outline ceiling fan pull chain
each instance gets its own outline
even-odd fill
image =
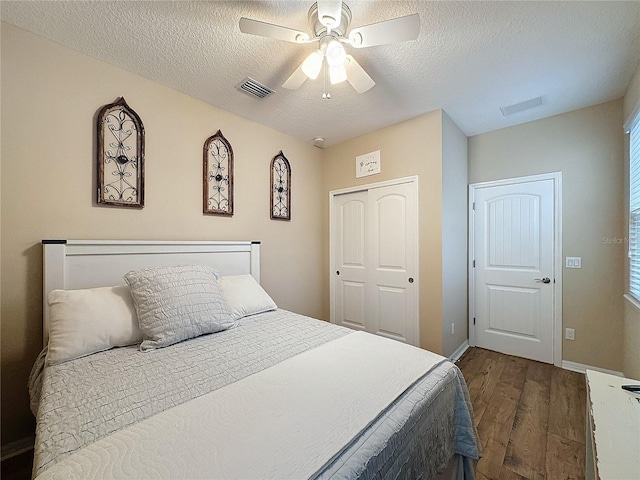
[[[331,99],[331,95],[327,90],[327,64],[326,60],[327,59],[323,60],[323,93],[322,98],[325,99]]]

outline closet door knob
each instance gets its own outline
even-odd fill
[[[409,283],[413,283],[414,281],[414,280],[411,276],[408,280]]]
[[[336,271],[336,275],[340,275],[340,271],[338,271],[340,270]]]

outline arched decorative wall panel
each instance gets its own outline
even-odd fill
[[[281,150],[272,160],[270,169],[271,173],[271,219],[286,220],[291,220],[291,169],[290,164]]]
[[[215,134],[207,139],[204,144],[203,151],[203,214],[233,216],[233,150],[230,144],[219,129]]]
[[[140,118],[127,104],[123,96],[115,102],[104,106],[98,113],[97,128],[97,170],[98,174],[97,189],[97,204],[125,207],[144,208],[144,127]]]

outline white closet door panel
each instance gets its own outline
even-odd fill
[[[367,226],[367,209],[368,195],[366,191],[337,196],[334,201],[333,221],[334,243],[334,266],[337,271],[333,272],[335,280],[334,298],[335,304],[335,323],[351,328],[361,330],[366,330],[366,297],[367,241],[368,237]]]
[[[407,337],[411,337],[411,323],[407,318],[406,311],[407,295],[406,289],[383,286],[378,286],[378,296],[379,327],[377,333],[380,335],[402,341],[406,343],[410,343]],[[403,321],[398,322],[399,319]]]
[[[414,184],[409,183],[369,189],[369,209],[370,213],[369,232],[372,264],[368,272],[368,291],[371,295],[370,314],[367,325],[369,331],[412,344],[417,345],[417,310],[416,306],[417,284],[416,280],[417,268],[417,216]]]
[[[358,198],[352,199],[344,199],[345,201],[341,208],[342,251],[342,265],[354,267],[365,267],[366,241],[366,233],[365,229],[366,219],[366,202]],[[359,194],[354,194],[359,197]]]
[[[354,329],[366,331],[418,346],[417,269],[417,186],[414,181],[379,187],[371,186],[362,191],[335,195],[332,202],[332,259],[333,293],[332,318],[334,323]]]
[[[365,309],[366,289],[366,284],[363,282],[354,282],[341,280],[338,288],[342,288],[341,297],[343,299],[341,315],[343,325],[355,329],[362,330],[366,330],[366,313]]]
[[[407,268],[406,265],[407,259],[406,250],[407,246],[406,231],[406,211],[407,207],[406,203],[407,199],[403,195],[390,194],[376,200],[373,206],[376,209],[374,221],[377,223],[378,227],[374,233],[377,237],[378,246],[375,261],[375,268],[382,269],[387,269],[404,272]]]

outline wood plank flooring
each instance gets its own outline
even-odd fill
[[[30,480],[32,471],[33,459],[33,450],[30,450],[19,455],[12,457],[1,462],[0,478],[3,480]]]
[[[575,480],[584,479],[585,453],[585,413],[586,391],[584,375],[549,365],[478,348],[470,348],[457,363],[467,382],[474,410],[475,420],[484,455],[478,463],[478,478],[496,480]]]

